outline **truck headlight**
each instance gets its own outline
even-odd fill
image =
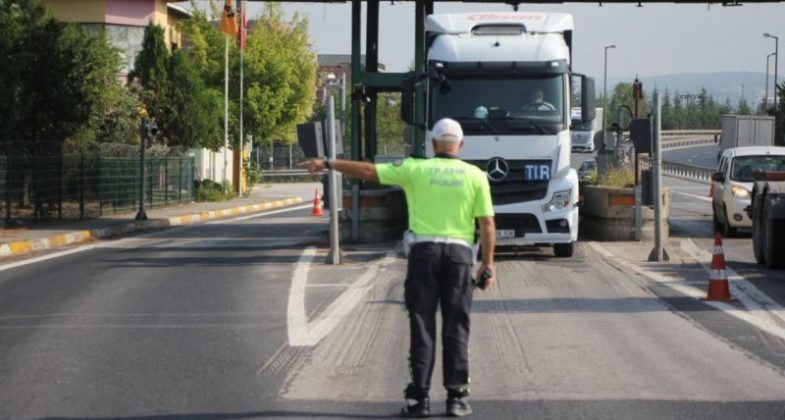
[[[555,192],[549,202],[542,206],[542,211],[547,212],[559,210],[567,208],[570,204],[571,200],[571,188],[566,190],[560,191]]]
[[[736,198],[745,199],[750,199],[750,192],[746,189],[738,185],[732,185],[732,190],[731,188],[732,193]]]

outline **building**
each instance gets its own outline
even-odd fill
[[[123,57],[123,66],[121,72],[121,78],[125,78],[133,67],[136,54],[141,51],[145,27],[151,22],[163,26],[165,33],[165,41],[170,51],[179,48],[182,44],[182,37],[176,28],[177,22],[190,17],[190,13],[182,7],[163,0],[45,0],[58,21],[78,23],[86,27],[106,30],[107,35],[115,47],[119,48]]]

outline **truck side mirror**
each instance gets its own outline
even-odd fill
[[[716,182],[723,183],[725,182],[725,175],[721,172],[717,172],[713,174],[711,179]]]
[[[596,108],[595,85],[593,78],[582,75],[581,78],[581,103],[582,121],[585,123],[594,120],[596,116]]]
[[[414,103],[416,78],[412,76],[405,78],[401,85],[401,119],[409,125],[414,125],[415,121]]]

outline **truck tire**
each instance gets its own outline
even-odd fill
[[[573,256],[574,252],[575,245],[574,241],[569,243],[561,244],[554,244],[554,250],[555,256],[561,258],[568,258]]]
[[[724,218],[722,226],[723,228],[722,234],[723,232],[723,237],[728,238],[735,237],[738,232],[737,228],[732,227],[730,224],[727,209],[724,205],[723,208]]]
[[[755,194],[752,204],[752,231],[753,253],[757,264],[764,264],[763,245],[764,235],[764,231],[761,221],[762,223],[762,204],[765,199],[765,195],[761,194]]]

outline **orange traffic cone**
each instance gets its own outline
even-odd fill
[[[734,301],[735,299],[730,293],[728,280],[726,270],[727,266],[725,261],[721,235],[718,231],[715,235],[715,243],[709,279],[708,291],[707,296],[704,300],[711,301]]]
[[[323,204],[321,200],[321,198],[318,192],[318,189],[315,190],[314,204],[311,215],[314,216],[322,216],[323,214]]]

